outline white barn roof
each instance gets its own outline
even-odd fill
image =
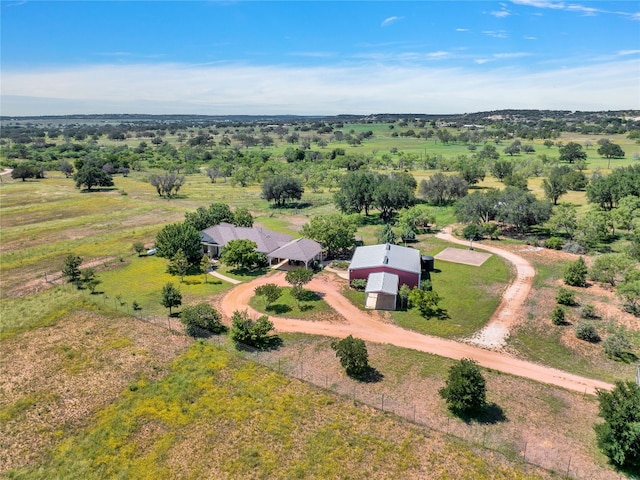
[[[397,295],[398,291],[399,276],[398,275],[386,272],[374,272],[369,275],[365,291],[365,293],[383,293],[393,295]]]
[[[420,252],[416,249],[390,244],[380,244],[369,246],[361,246],[356,249],[348,270],[386,266],[398,270],[421,274]]]

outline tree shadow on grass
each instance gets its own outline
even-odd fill
[[[385,378],[383,374],[373,367],[369,366],[364,371],[357,374],[353,373],[348,373],[348,376],[353,379],[365,383],[376,383],[381,381]]]
[[[258,267],[253,269],[241,268],[236,268],[228,271],[231,273],[237,275],[244,276],[257,277],[265,275],[267,272],[267,267]]]
[[[276,315],[281,315],[289,312],[293,309],[289,306],[284,304],[273,304],[266,308],[266,312],[272,313]]]
[[[300,306],[300,311],[303,312],[309,311],[314,309],[315,307],[314,305],[306,304]]]
[[[460,411],[452,412],[459,418],[466,423],[469,424],[474,422],[493,425],[498,423],[502,423],[508,421],[503,409],[495,403],[487,403],[485,406],[478,410],[469,412],[458,412]]]

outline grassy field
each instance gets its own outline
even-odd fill
[[[249,305],[256,310],[266,314],[313,321],[324,320],[329,320],[337,313],[320,297],[312,292],[308,291],[305,299],[298,302],[291,296],[291,287],[284,287],[281,297],[271,304],[266,310],[264,297],[260,297],[254,296],[250,301]]]
[[[113,403],[97,410],[88,425],[68,430],[63,438],[54,441],[44,456],[25,466],[6,472],[11,478],[217,478],[422,478],[427,467],[432,478],[554,478],[550,473],[537,469],[527,468],[472,448],[436,432],[425,433],[422,429],[393,416],[355,405],[349,401],[283,376],[208,345],[197,343],[172,363],[164,377],[156,380],[142,378],[129,384]]]

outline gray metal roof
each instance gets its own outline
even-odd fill
[[[293,240],[290,242],[269,253],[268,257],[273,258],[278,258],[308,262],[322,252],[323,248],[321,244],[312,240],[304,238],[299,238]]]
[[[365,289],[365,293],[383,293],[393,295],[397,295],[398,291],[399,276],[398,275],[386,272],[374,272],[369,275]]]
[[[348,270],[386,266],[399,270],[416,273],[421,273],[420,251],[416,249],[390,244],[379,244],[370,246],[361,246],[356,249]]]
[[[257,227],[237,227],[228,223],[221,223],[208,228],[201,232],[202,241],[211,244],[223,247],[231,240],[244,239],[254,241],[257,245],[257,251],[267,254],[286,244],[294,238],[289,235]]]

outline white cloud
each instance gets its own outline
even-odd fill
[[[375,113],[379,112],[454,113],[509,108],[591,110],[640,109],[640,100],[637,94],[637,60],[592,64],[578,68],[553,68],[539,73],[511,68],[478,69],[487,59],[479,58],[473,68],[437,68],[374,63],[362,65],[323,67],[252,66],[243,64],[189,65],[168,63],[153,65],[101,65],[25,71],[2,71],[2,115],[33,115],[90,113],[301,114]]]
[[[617,54],[619,56],[624,56],[635,55],[640,54],[640,50],[620,50],[622,51],[618,51]]]
[[[490,14],[498,18],[504,18],[509,16],[512,14],[508,11],[504,10],[499,10],[501,11],[494,11],[490,12]]]
[[[573,3],[567,4],[561,1],[537,0],[511,0],[511,2],[515,4],[529,6],[537,8],[572,11],[581,13],[586,16],[594,16],[598,14],[611,14],[629,17],[636,20],[640,19],[640,12],[611,11]],[[629,3],[633,5],[635,3],[631,2]]]
[[[454,31],[461,32],[466,32],[471,31],[467,28],[456,28],[456,30]]]
[[[393,16],[385,19],[380,25],[384,27],[387,26],[403,18],[401,17]]]
[[[501,39],[508,38],[508,36],[507,32],[503,30],[498,31],[486,30],[488,31],[483,31],[482,33],[493,38],[499,38]]]

